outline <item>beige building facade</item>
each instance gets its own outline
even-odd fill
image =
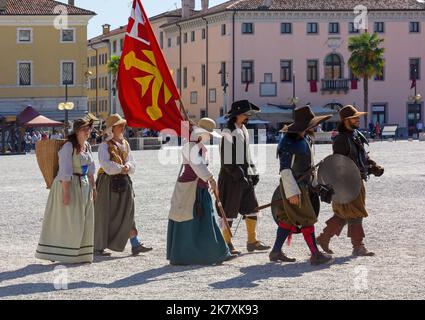
[[[64,112],[58,111],[58,104],[65,101],[67,92],[69,102],[74,102],[75,108],[69,113],[70,119],[83,115],[87,112],[87,96],[86,92],[87,78],[87,57],[86,50],[88,22],[96,13],[75,7],[72,0],[67,3],[59,3],[55,1],[44,1],[42,6],[35,0],[25,0],[18,1],[0,0],[0,31],[1,35],[0,50],[2,57],[0,61],[0,115],[18,115],[26,106],[30,105],[44,115],[57,120],[64,121]],[[67,12],[66,25],[62,17],[63,12]],[[37,2],[37,6],[27,4],[29,2]],[[36,11],[30,9],[37,7]]]

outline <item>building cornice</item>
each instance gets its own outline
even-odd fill
[[[330,20],[351,21],[357,16],[351,11],[242,11],[238,10],[236,11],[226,11],[204,17],[209,24],[213,24],[227,22],[231,22],[234,12],[235,12],[235,20],[239,22],[248,20],[255,21],[280,21],[284,20],[299,21],[306,21],[329,22]],[[369,20],[373,20],[380,19],[384,21],[400,21],[425,20],[425,10],[399,11],[369,11],[368,16]],[[163,31],[172,33],[176,32],[180,29],[176,26],[181,25],[182,30],[190,30],[199,28],[205,25],[205,21],[200,17],[194,17],[193,19],[182,21],[177,21],[172,24],[166,24],[160,27]]]
[[[59,16],[0,16],[0,26],[23,26],[21,25],[30,26],[51,26],[53,27],[55,23]],[[69,26],[87,26],[90,19],[94,16],[75,16],[69,15],[71,16],[67,16]]]
[[[236,21],[242,21],[248,19],[255,21],[262,20],[272,21],[277,20],[309,21],[313,20],[325,22],[329,22],[331,20],[340,20],[352,21],[357,15],[350,11],[334,11],[330,12],[324,11],[309,11],[311,12],[303,11],[237,11],[235,17]],[[369,20],[381,19],[384,21],[410,21],[413,19],[425,20],[425,11],[369,11],[368,16]]]
[[[168,32],[173,33],[178,31],[179,29],[178,25],[180,25],[182,30],[191,30],[205,26],[205,20],[200,17],[199,18],[195,18],[191,20],[186,20],[181,22],[177,21],[172,24],[167,24],[160,27],[163,30],[168,33]],[[204,17],[208,22],[209,24],[213,24],[227,22],[231,20],[232,14],[231,12],[222,12],[220,13]]]

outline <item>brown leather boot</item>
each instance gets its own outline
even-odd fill
[[[227,245],[229,248],[230,253],[233,255],[240,255],[241,253],[241,251],[235,249],[234,245],[231,243],[227,243]]]
[[[332,260],[332,257],[330,255],[317,251],[317,253],[311,255],[310,261],[311,265],[316,266],[318,265],[327,263]]]
[[[375,253],[368,251],[365,246],[363,242],[365,235],[361,220],[359,221],[361,222],[349,223],[348,228],[348,235],[351,239],[351,240],[353,247],[353,255],[356,256],[373,256],[376,254]]]
[[[323,229],[323,231],[316,239],[316,240],[319,245],[325,252],[329,254],[333,254],[334,253],[329,247],[330,239],[335,235],[339,236],[345,224],[346,223],[344,219],[338,217],[338,216],[334,215],[332,218],[325,222],[327,226]]]
[[[375,256],[375,253],[373,252],[368,251],[364,245],[360,245],[353,248],[353,255],[356,256]]]
[[[279,262],[277,261],[286,262],[294,262],[297,260],[294,258],[290,258],[285,255],[282,251],[278,252],[270,252],[269,257],[270,261],[273,262]]]
[[[258,241],[254,243],[247,243],[247,248],[248,252],[261,251],[269,250],[271,247],[267,245],[266,245],[260,241]]]

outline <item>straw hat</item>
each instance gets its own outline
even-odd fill
[[[199,137],[200,135],[204,133],[208,133],[212,136],[221,140],[222,136],[213,130],[216,128],[216,124],[214,120],[210,118],[203,118],[198,121],[197,125],[192,128],[194,128],[193,133],[192,131],[193,136]]]
[[[118,114],[111,114],[106,120],[106,128],[111,128],[118,125],[123,124],[127,124],[127,121],[124,119]]]
[[[339,114],[341,121],[344,121],[345,119],[349,119],[362,116],[368,113],[366,112],[359,112],[354,106],[350,105],[345,105],[339,112]]]
[[[73,133],[75,133],[80,129],[84,127],[91,126],[93,126],[93,119],[92,119],[85,117],[84,118],[80,118],[75,120],[73,124]]]

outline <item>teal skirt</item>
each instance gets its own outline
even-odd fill
[[[169,220],[167,236],[167,259],[171,264],[190,265],[210,265],[223,262],[230,256],[229,248],[225,242],[216,220],[211,197],[207,189],[197,188],[196,201],[194,211],[194,217],[191,221],[179,222]],[[202,215],[197,214],[195,208],[197,207],[196,203],[200,203],[202,210]]]

